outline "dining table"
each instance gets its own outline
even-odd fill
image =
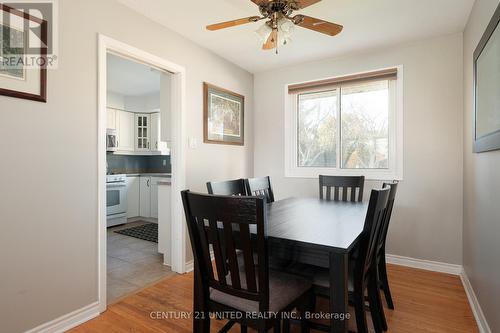
[[[330,323],[329,328],[330,332],[339,333],[348,333],[348,320],[345,316],[348,312],[348,276],[349,256],[356,247],[363,229],[368,207],[367,203],[358,202],[328,201],[315,198],[306,198],[292,197],[266,204],[265,232],[268,240],[268,253],[271,258],[282,259],[328,269],[330,282],[329,309],[328,315]],[[198,275],[195,264],[194,312],[200,311],[202,304],[197,275]],[[203,327],[200,321],[194,318],[193,332],[202,332]]]

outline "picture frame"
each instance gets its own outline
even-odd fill
[[[205,82],[203,83],[204,97],[204,143],[217,144],[244,146],[244,104],[245,96]]]
[[[500,89],[500,59],[497,55],[500,50],[500,4],[496,10],[473,54],[474,80],[474,93],[473,150],[476,153],[491,151],[500,149],[500,100],[498,96]]]
[[[2,17],[0,24],[1,43],[0,46],[0,95],[46,103],[47,101],[47,48],[48,32],[47,21],[31,15],[27,13],[0,3],[0,17]],[[40,28],[40,36],[39,45],[35,46],[27,44],[32,40],[29,35],[29,27],[34,21]],[[35,49],[37,53],[28,55],[27,50],[32,51]],[[6,17],[12,17],[16,20],[5,21]],[[27,66],[28,63],[32,64]]]

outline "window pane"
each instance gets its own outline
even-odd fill
[[[389,85],[388,81],[377,81],[370,83],[365,83],[361,85],[342,87],[341,92],[341,128],[342,150],[342,168],[348,168],[385,169],[388,168],[389,151],[389,134],[388,130],[389,110]]]
[[[336,167],[336,149],[337,127],[337,90],[327,92],[300,94],[298,99],[298,167]]]

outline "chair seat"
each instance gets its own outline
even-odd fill
[[[290,274],[269,270],[269,311],[274,312],[278,312],[283,310],[309,290],[312,287],[311,282],[306,279]],[[227,294],[215,289],[211,288],[210,293],[210,299],[213,301],[230,307],[245,312],[259,312],[259,302],[248,300],[235,296]],[[240,279],[242,287],[246,286],[246,278],[244,272],[240,272]],[[230,275],[228,275],[227,280],[229,283],[231,280]]]

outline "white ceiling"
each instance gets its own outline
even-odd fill
[[[205,25],[258,14],[258,7],[248,0],[119,0],[118,1],[186,37],[247,70],[253,73],[291,64],[383,47],[394,44],[462,31],[470,13],[474,0],[326,0],[305,9],[301,13],[344,25],[343,33],[335,37],[331,37],[297,27],[294,33],[292,43],[281,48],[278,56],[272,51],[261,51],[261,43],[254,31],[264,23],[259,22],[212,32],[206,30]]]
[[[138,96],[150,94],[160,91],[160,72],[157,71],[146,65],[121,57],[111,54],[107,54],[107,90],[126,96]]]

